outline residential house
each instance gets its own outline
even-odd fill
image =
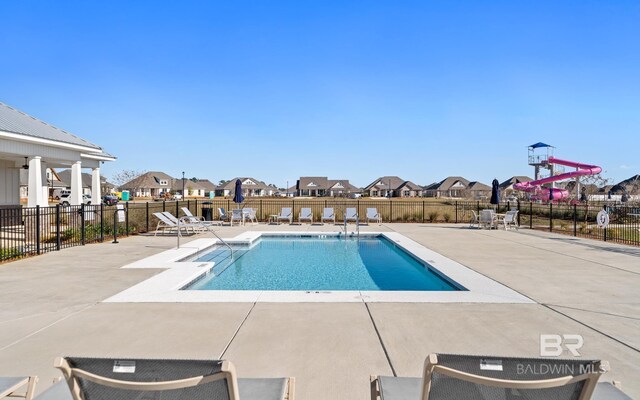
[[[91,195],[92,175],[87,173],[82,173],[81,176],[82,189],[82,193],[86,195]],[[59,177],[60,181],[64,188],[71,188],[71,181],[72,171],[69,169],[57,172],[57,176]],[[100,176],[100,186],[102,194],[112,193],[115,189],[115,185],[107,181],[105,176]]]
[[[238,179],[242,182],[243,197],[257,197],[273,195],[274,191],[274,188],[259,180],[249,177],[236,177],[216,187],[215,194],[217,196],[228,196],[233,197],[235,194],[235,184]]]
[[[491,195],[492,188],[488,185],[477,181],[473,181],[468,183],[467,189],[468,193],[468,197],[478,200],[483,200],[490,199]]]
[[[470,197],[469,187],[470,181],[460,176],[450,176],[439,182],[429,185],[424,188],[426,197],[438,197],[459,198]]]
[[[109,154],[101,147],[77,136],[58,128],[0,102],[0,208],[20,208],[20,170],[25,172],[27,207],[48,206],[50,187],[47,177],[47,169],[62,168],[72,168],[70,205],[78,205],[82,203],[81,173],[83,168],[90,168],[92,172],[92,192],[95,197],[92,202],[100,203],[100,162],[114,161],[115,157]]]
[[[176,178],[172,179],[171,188],[172,193],[178,193],[185,197],[204,197],[206,190],[204,186],[198,182],[184,177],[184,183],[182,178]]]
[[[338,197],[347,197],[354,193],[360,193],[359,189],[353,185],[346,179],[329,179],[326,177],[299,177],[295,186],[291,188],[296,196],[323,197],[323,196]]]
[[[171,192],[174,184],[174,178],[165,173],[157,171],[151,171],[143,174],[120,186],[120,190],[128,190],[133,197],[156,197],[161,195],[161,193]]]
[[[372,197],[421,197],[423,194],[423,188],[420,186],[410,181],[405,180],[397,176],[384,176],[377,179],[365,187],[363,191],[365,195]]]
[[[212,191],[215,196],[216,185],[209,180],[207,179],[198,179],[197,182],[203,189],[203,196],[206,197],[210,197],[210,194]]]

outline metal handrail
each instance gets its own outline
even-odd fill
[[[218,240],[230,250],[232,259],[233,259],[234,253],[234,251],[232,247],[225,241],[219,236],[215,230],[211,229],[211,227],[208,227],[209,232],[213,234]]]

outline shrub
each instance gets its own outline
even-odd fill
[[[449,223],[451,220],[451,215],[448,213],[444,213],[443,218],[446,223]]]
[[[437,211],[430,211],[427,216],[428,216],[428,221],[433,223],[434,221],[435,223],[439,216],[439,212]]]

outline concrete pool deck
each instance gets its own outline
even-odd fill
[[[123,269],[119,267],[175,247],[176,237],[137,236],[123,239],[116,245],[109,243],[87,245],[0,265],[0,376],[36,374],[41,378],[36,390],[41,393],[59,373],[52,367],[54,358],[61,355],[185,358],[224,358],[233,361],[240,376],[296,376],[296,399],[369,399],[369,374],[392,374],[419,377],[425,356],[431,352],[539,356],[540,334],[578,334],[584,337],[581,355],[610,361],[611,371],[603,376],[603,381],[620,380],[626,393],[640,399],[640,289],[640,249],[542,232],[469,230],[464,225],[385,224],[365,227],[361,230],[397,232],[533,300],[534,304],[415,303],[102,303],[108,298],[164,270],[160,269]],[[249,226],[243,227],[224,227],[218,232],[227,239],[246,231],[339,231],[339,226]]]

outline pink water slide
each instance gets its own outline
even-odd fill
[[[600,173],[603,169],[598,166],[558,159],[551,156],[548,160],[548,164],[556,164],[578,169],[574,171],[556,175],[541,179],[528,182],[521,182],[514,185],[514,189],[524,191],[529,193],[533,193],[532,199],[537,200],[558,200],[570,197],[569,193],[566,189],[545,188],[540,185],[573,178],[580,176],[593,175]]]

